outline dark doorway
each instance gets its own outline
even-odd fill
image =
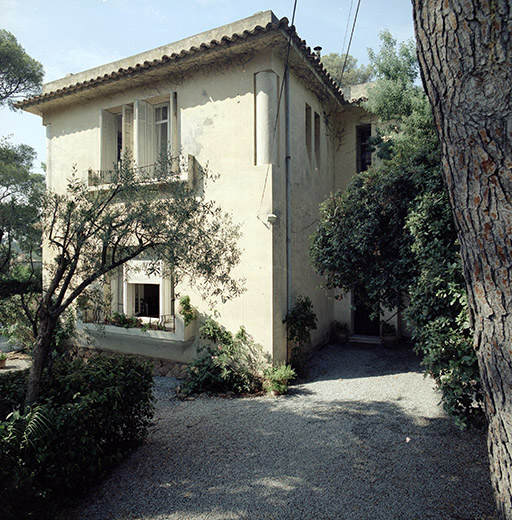
[[[371,319],[370,315],[372,311],[368,306],[360,302],[357,297],[354,300],[354,305],[355,309],[353,314],[354,322],[354,334],[359,335],[376,336],[380,336],[380,326],[379,317]]]

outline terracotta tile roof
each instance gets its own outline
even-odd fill
[[[158,68],[196,54],[213,50],[220,50],[240,41],[247,40],[257,35],[282,30],[286,32],[288,36],[292,33],[292,39],[295,44],[340,102],[345,102],[342,91],[324,67],[316,53],[311,50],[305,40],[300,39],[295,30],[295,26],[290,26],[287,18],[283,18],[277,22],[271,22],[264,26],[257,25],[251,30],[245,30],[241,33],[235,33],[230,36],[226,35],[219,40],[215,39],[202,43],[198,46],[193,46],[178,53],[173,53],[169,55],[163,55],[158,59],[141,63],[125,68],[120,68],[109,73],[35,96],[21,101],[16,104],[16,108],[24,108],[44,103],[57,98],[65,96],[125,77],[137,75],[149,70]]]

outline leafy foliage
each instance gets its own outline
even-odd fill
[[[13,145],[4,137],[0,141],[0,275],[2,284],[0,291],[0,298],[6,298],[14,294],[22,294],[31,288],[30,283],[36,288],[40,288],[40,278],[27,276],[35,270],[33,269],[28,273],[28,267],[32,266],[33,254],[40,254],[41,232],[38,223],[40,218],[41,198],[44,191],[44,176],[31,173],[35,152],[31,147],[24,145]],[[20,265],[25,266],[25,272],[16,272]],[[21,283],[26,278],[26,284]],[[18,284],[13,283],[18,279]]]
[[[184,319],[184,323],[185,327],[192,323],[197,317],[197,312],[192,306],[190,302],[190,297],[187,295],[180,297],[180,306],[181,308],[180,313]]]
[[[241,292],[241,283],[231,277],[231,271],[238,262],[240,254],[237,244],[239,229],[218,206],[195,187],[181,180],[180,175],[172,166],[177,162],[171,157],[162,157],[151,179],[142,175],[128,156],[109,175],[111,181],[107,189],[92,191],[74,172],[64,193],[47,192],[43,199],[43,230],[49,254],[54,259],[46,265],[47,287],[38,309],[40,321],[34,354],[34,363],[26,404],[31,403],[37,393],[37,384],[42,367],[48,360],[55,325],[59,316],[80,296],[96,290],[103,277],[136,257],[148,259],[148,270],[170,276],[177,282],[186,277],[205,298],[226,300]],[[210,181],[208,171],[203,171],[201,182],[204,188]]]
[[[414,84],[418,71],[414,44],[410,42],[398,46],[389,33],[381,33],[382,45],[379,53],[370,52],[370,59],[378,80],[368,93],[366,108],[378,115],[381,120],[391,122],[372,140],[382,164],[355,176],[345,192],[336,193],[321,205],[321,221],[312,240],[311,255],[316,270],[326,277],[327,285],[353,291],[371,308],[404,308],[404,293],[410,297],[406,317],[413,330],[416,350],[423,355],[423,365],[442,390],[444,407],[462,428],[482,420],[482,400],[476,355],[472,345],[472,332],[468,325],[466,294],[454,224],[441,174],[441,154],[429,104],[425,93]]]
[[[357,59],[350,55],[334,53],[325,54],[321,59],[322,63],[333,79],[337,82],[340,87],[365,83],[371,80],[373,76],[372,67],[363,65],[357,66]]]
[[[411,39],[398,45],[396,40],[388,30],[384,30],[379,33],[381,44],[379,51],[377,52],[372,49],[368,49],[368,53],[372,69],[377,78],[410,85],[417,79],[419,72],[419,67],[417,59],[415,42]]]
[[[370,170],[356,175],[345,191],[337,193],[323,203],[320,208],[321,219],[311,244],[310,250],[313,264],[318,273],[326,277],[327,287],[339,287],[346,291],[352,291],[371,308],[403,308],[403,287],[411,282],[415,274],[415,267],[411,250],[412,240],[410,235],[403,232],[405,221],[411,201],[416,195],[414,183],[407,171],[384,168],[380,170]]]
[[[52,376],[46,375],[37,405],[23,412],[16,410],[5,417],[6,404],[17,403],[21,405],[27,378],[27,372],[19,372],[0,377],[3,416],[0,416],[0,507],[2,518],[11,519],[33,515],[36,510],[41,518],[45,509],[49,517],[53,517],[48,499],[65,497],[81,492],[85,486],[94,482],[116,464],[144,439],[153,413],[152,372],[150,367],[128,357],[100,357],[91,359],[86,365],[80,359],[71,363],[62,359],[55,360]]]
[[[140,318],[132,316],[126,316],[126,314],[118,312],[114,312],[111,316],[105,318],[105,323],[116,326],[125,328],[129,328],[142,327],[142,321]]]
[[[37,305],[42,289],[42,280],[40,263],[41,233],[39,224],[41,199],[44,189],[44,176],[31,173],[35,152],[32,148],[24,145],[13,145],[6,139],[0,139],[0,326],[2,333],[7,335],[19,345],[26,347],[32,345],[37,328]]]
[[[263,375],[264,379],[263,386],[266,391],[278,394],[286,393],[288,389],[288,382],[294,379],[297,375],[295,371],[291,366],[284,363],[277,363],[265,369]]]
[[[291,355],[291,364],[293,368],[299,372],[303,370],[304,366],[303,351],[304,347],[310,342],[310,331],[317,328],[316,324],[317,320],[316,315],[314,312],[312,303],[310,297],[299,295],[296,299],[293,307],[287,314],[283,322],[287,327],[287,338],[293,345]]]
[[[14,108],[14,104],[16,100],[23,96],[39,94],[44,74],[43,68],[41,64],[26,54],[23,48],[12,34],[6,30],[0,29],[0,106],[7,104],[9,107]]]
[[[200,329],[201,338],[208,342],[203,346],[198,358],[188,367],[188,378],[183,387],[184,393],[201,392],[217,392],[252,393],[261,389],[263,367],[267,362],[260,346],[255,343],[253,339],[242,326],[235,335],[225,329],[213,319],[208,318]]]
[[[476,352],[473,346],[473,332],[469,326],[466,290],[454,224],[446,193],[441,192],[426,192],[408,216],[407,228],[414,237],[413,251],[420,269],[416,282],[410,288],[410,304],[406,312],[407,321],[414,328],[416,349],[423,354],[423,364],[428,372],[435,380],[443,394],[443,406],[461,428],[474,424],[480,424],[483,420],[482,393]]]

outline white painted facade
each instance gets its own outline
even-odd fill
[[[65,190],[66,178],[75,166],[84,182],[88,182],[88,170],[109,170],[122,150],[130,149],[138,166],[145,167],[154,163],[159,147],[168,145],[173,154],[179,153],[220,177],[209,185],[206,195],[231,214],[243,231],[239,246],[243,252],[241,262],[232,275],[246,280],[245,293],[231,302],[217,304],[218,319],[227,329],[236,331],[242,324],[274,359],[287,359],[286,331],[282,321],[297,296],[306,295],[311,298],[318,320],[318,329],[312,334],[312,345],[327,341],[333,319],[351,323],[351,309],[347,299],[337,301],[321,287],[322,279],[316,275],[309,262],[309,240],[318,219],[318,206],[332,191],[345,187],[356,170],[356,126],[373,123],[362,109],[343,100],[308,49],[292,38],[289,63],[289,84],[285,86],[285,64],[289,35],[287,23],[280,22],[269,11],[197,36],[45,85],[42,96],[26,103],[24,109],[41,115],[47,131],[48,188],[57,191]],[[170,280],[133,273],[112,282],[112,309],[134,315],[139,312],[140,291],[151,290],[150,285],[158,285],[159,315],[178,315],[173,294],[189,294],[192,304],[204,316],[212,311],[191,287],[173,287]],[[222,37],[228,35],[231,41],[222,43]],[[155,64],[163,55],[170,59]]]

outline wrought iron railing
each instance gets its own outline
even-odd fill
[[[169,315],[161,315],[160,317],[159,324],[165,331],[174,332],[176,331],[176,319],[175,315],[171,314],[167,314]]]
[[[198,176],[198,163],[193,155],[190,154],[186,155],[182,155],[172,160],[170,168],[162,167],[162,163],[155,163],[150,165],[133,167],[137,179],[151,183],[160,183],[180,181],[187,182],[191,187],[196,183]],[[119,170],[96,170],[88,169],[88,187],[94,187],[107,186],[115,182],[119,179]]]

